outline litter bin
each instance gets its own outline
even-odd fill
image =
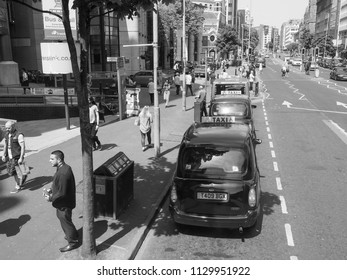
[[[134,161],[131,161],[123,152],[119,152],[113,157],[108,160],[94,171],[93,176],[93,185],[95,197],[94,202],[95,217],[109,217],[117,219],[122,212],[127,208],[134,196],[133,192],[134,170]]]

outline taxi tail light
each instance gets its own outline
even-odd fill
[[[175,203],[177,202],[177,192],[176,187],[177,186],[173,185],[171,191],[170,197],[172,202]]]
[[[257,200],[256,193],[255,188],[256,187],[252,186],[249,191],[248,198],[248,202],[249,206],[253,208],[254,206],[255,208]]]

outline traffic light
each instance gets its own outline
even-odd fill
[[[319,47],[315,47],[315,57],[317,58],[319,54]]]
[[[249,48],[248,51],[249,55],[252,54],[252,48]]]

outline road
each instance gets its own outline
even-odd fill
[[[256,229],[242,234],[236,230],[203,228],[175,225],[168,212],[168,201],[166,201],[138,253],[136,259],[176,260],[224,259],[247,260],[326,260],[347,259],[347,239],[345,207],[347,199],[346,176],[347,144],[347,83],[328,80],[329,70],[322,69],[319,78],[314,77],[314,71],[309,76],[299,71],[299,68],[292,67],[288,77],[282,79],[280,73],[281,61],[277,59],[268,59],[268,63],[261,76],[264,92],[263,99],[256,101],[255,122],[258,137],[264,141],[257,148],[258,163],[261,175],[262,199],[262,212]]]

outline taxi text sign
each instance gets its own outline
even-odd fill
[[[41,48],[42,68],[42,72],[45,74],[68,74],[73,72],[72,69],[71,58],[69,49],[67,43],[40,43]],[[77,44],[76,49],[78,52],[79,48]]]
[[[48,13],[43,13],[44,35],[45,40],[66,40],[66,36],[65,31],[62,20],[56,16]],[[42,2],[42,9],[45,11],[49,11],[56,14],[62,16],[62,1],[58,0],[46,0]],[[72,9],[73,1],[70,1],[70,5],[69,16],[72,34],[74,39],[77,40],[76,21],[76,10]]]
[[[213,117],[202,117],[202,122],[207,123],[235,123],[235,116],[217,116]]]

